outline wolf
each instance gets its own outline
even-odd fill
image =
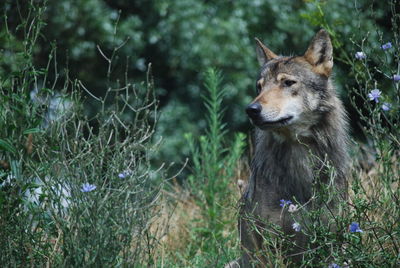
[[[332,81],[333,53],[332,44],[328,33],[323,28],[314,37],[303,56],[278,56],[263,44],[260,40],[256,39],[256,52],[260,67],[259,76],[256,82],[257,96],[246,108],[246,113],[255,127],[254,140],[254,151],[250,167],[251,171],[250,179],[241,198],[239,214],[239,232],[243,255],[239,260],[230,263],[225,267],[268,267],[272,265],[266,258],[265,250],[270,250],[263,245],[263,239],[260,233],[273,223],[280,226],[285,233],[294,235],[293,241],[297,246],[290,250],[293,256],[301,256],[302,247],[306,242],[305,236],[295,230],[293,217],[285,216],[286,211],[280,206],[284,200],[294,200],[308,208],[312,207],[313,184],[318,183],[332,184],[346,198],[346,179],[348,167],[348,124],[345,110],[337,95]],[[328,172],[327,168],[333,168],[334,172]],[[330,206],[335,206],[332,201]],[[323,204],[313,204],[318,206]]]

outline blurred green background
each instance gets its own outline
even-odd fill
[[[161,111],[156,135],[164,138],[159,157],[161,161],[175,161],[181,164],[189,150],[183,135],[190,131],[196,137],[205,127],[203,102],[201,97],[204,92],[203,77],[206,68],[215,67],[224,74],[224,85],[227,89],[225,120],[230,130],[248,133],[251,128],[243,109],[254,97],[258,65],[255,55],[254,37],[258,37],[276,53],[284,55],[303,54],[311,38],[320,27],[325,25],[332,30],[335,47],[335,80],[353,121],[358,121],[348,104],[346,91],[356,83],[349,79],[350,66],[345,63],[359,48],[360,34],[369,33],[368,38],[378,46],[387,41],[385,37],[390,31],[391,7],[382,1],[361,0],[357,1],[339,0],[332,1],[252,0],[103,0],[49,0],[44,17],[44,31],[36,45],[34,62],[39,66],[45,66],[53,46],[57,46],[57,61],[60,76],[67,76],[65,69],[69,69],[69,77],[82,80],[86,87],[96,96],[103,96],[108,86],[114,86],[109,81],[124,80],[127,69],[127,79],[134,83],[145,80],[147,65],[151,62]],[[29,11],[29,1],[6,0],[1,4],[0,43],[0,75],[7,76],[16,70],[20,55],[9,52],[24,46],[24,28],[18,26]],[[111,79],[107,78],[107,63],[98,50],[98,45],[106,56],[111,56],[112,50],[127,41],[119,50],[111,69]],[[89,116],[96,108],[94,103],[86,102],[86,111]],[[352,131],[357,134],[359,130],[354,122]],[[339,51],[348,51],[347,56]],[[40,4],[44,1],[32,1]]]

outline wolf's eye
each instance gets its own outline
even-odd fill
[[[262,83],[258,82],[256,84],[257,93],[260,93],[262,88],[261,84]]]
[[[287,79],[288,80],[284,80],[284,84],[285,86],[289,87],[296,83],[296,81]]]

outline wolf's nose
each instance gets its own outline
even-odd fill
[[[253,103],[247,106],[246,111],[248,115],[248,116],[252,118],[258,116],[260,113],[262,109],[262,107],[260,103],[258,102],[254,102],[256,103]]]

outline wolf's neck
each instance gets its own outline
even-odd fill
[[[313,180],[313,169],[309,154],[306,146],[299,143],[294,143],[290,141],[285,141],[269,132],[262,132],[255,134],[258,136],[256,142],[256,148],[253,160],[251,165],[252,177],[257,190],[262,192],[262,189],[275,189],[274,192],[282,199],[288,200],[295,196],[299,201],[304,202],[311,197],[310,186]]]
[[[311,135],[299,140],[287,139],[271,132],[256,129],[255,151],[251,167],[252,175],[249,187],[255,186],[254,190],[250,189],[251,194],[256,188],[260,193],[265,189],[272,190],[282,199],[292,199],[294,195],[299,202],[306,202],[311,196],[311,185],[316,177],[320,180],[325,180],[323,173],[329,164],[334,167],[337,175],[336,183],[343,184],[347,162],[346,143],[347,139],[346,132],[346,122],[340,114],[335,120],[326,121],[322,124],[314,127],[310,129]],[[323,172],[316,175],[317,169]],[[340,124],[336,126],[332,123]]]

